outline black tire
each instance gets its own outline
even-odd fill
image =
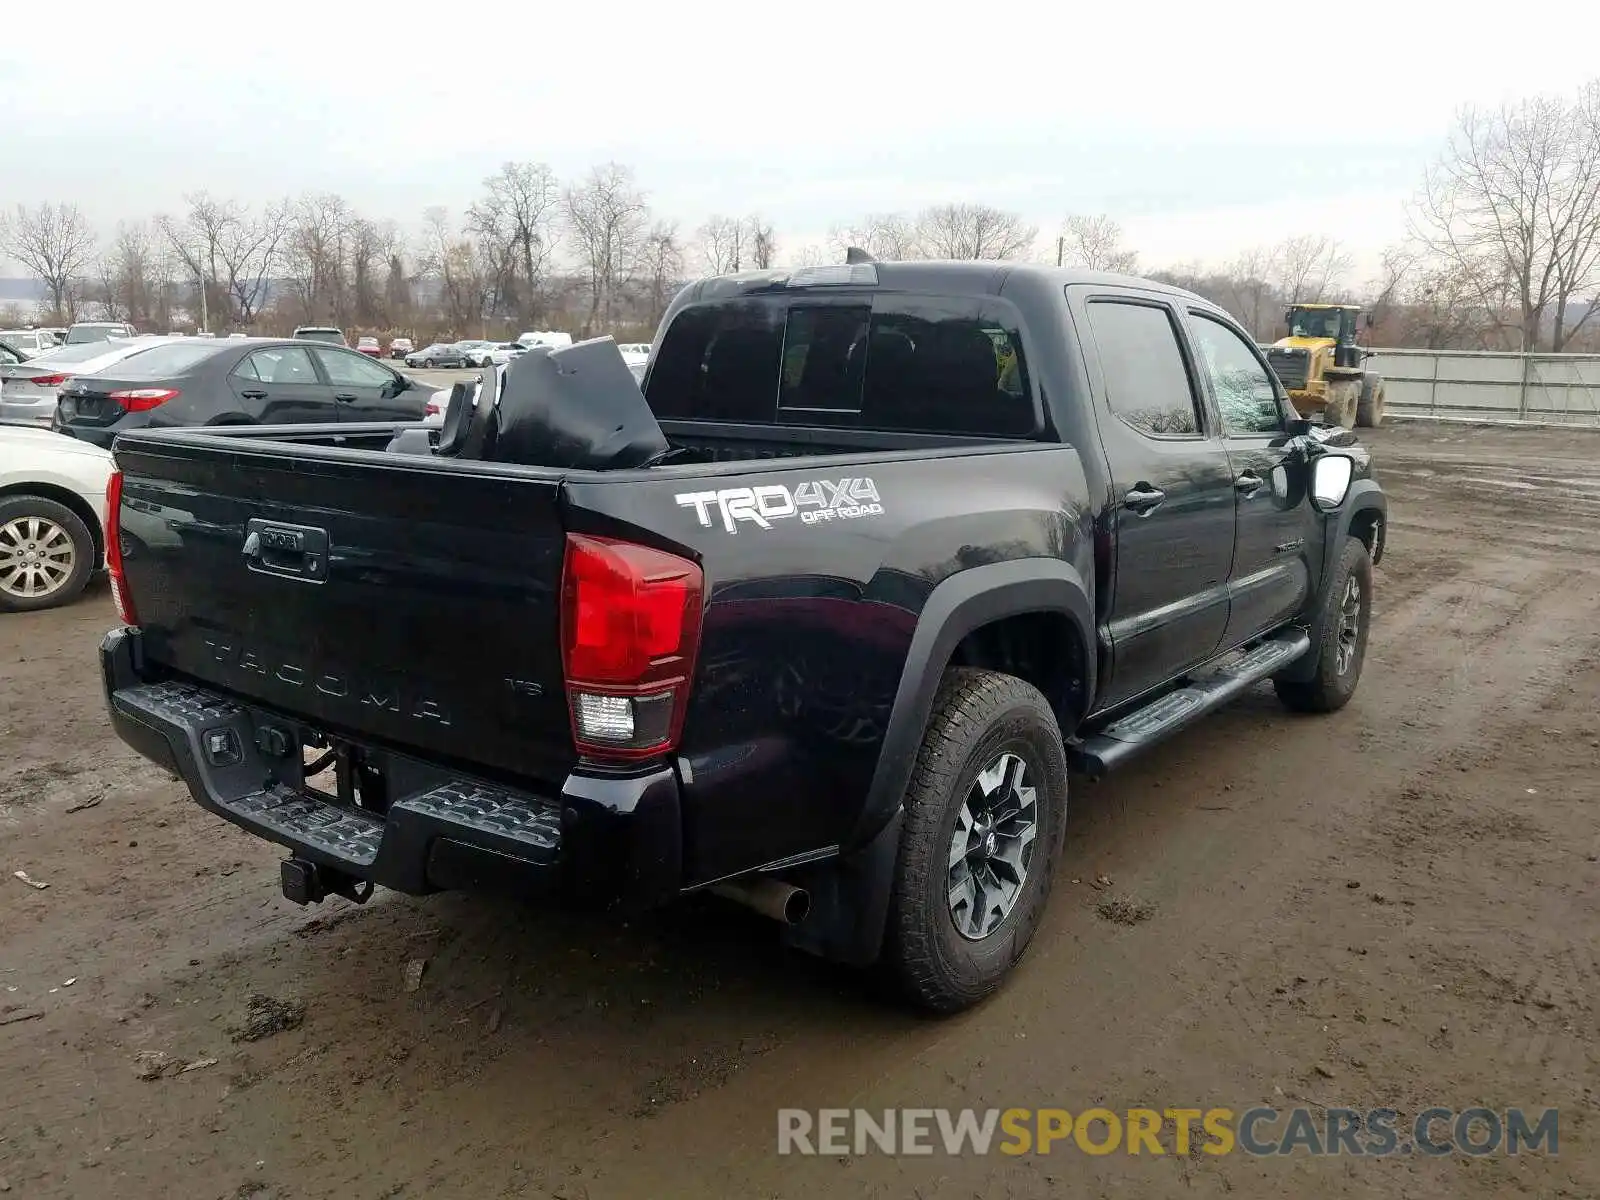
[[[1356,691],[1364,661],[1370,630],[1374,571],[1366,546],[1354,537],[1348,537],[1330,584],[1329,612],[1319,641],[1310,650],[1317,656],[1314,677],[1304,681],[1274,679],[1274,687],[1281,702],[1290,710],[1311,713],[1331,713],[1345,706]],[[1352,580],[1356,589],[1353,633],[1348,618],[1347,603]],[[1345,646],[1349,659],[1341,653],[1341,645]]]
[[[950,671],[941,684],[905,797],[905,820],[892,895],[883,964],[904,994],[916,1004],[939,1014],[968,1008],[993,993],[1024,954],[1042,918],[1063,839],[1067,806],[1067,766],[1058,724],[1045,697],[1031,685],[1010,675],[962,668]],[[1034,834],[1030,850],[1021,852],[1022,884],[998,922],[975,938],[959,930],[951,896],[951,854],[959,822],[983,790],[978,778],[1009,755],[1022,763],[1034,797]],[[980,858],[1021,840],[1007,835],[1001,843],[980,818],[963,836]],[[982,905],[983,891],[974,890],[967,912]],[[999,856],[978,866],[999,875]],[[975,858],[958,860],[962,871],[971,875]]]
[[[93,536],[83,520],[71,510],[53,500],[31,495],[10,495],[0,500],[0,611],[11,612],[35,611],[69,603],[80,595],[99,562]],[[72,544],[70,567],[58,583],[34,595],[17,594],[24,586],[21,556],[37,554],[49,536],[46,530],[58,530]],[[16,541],[27,534],[29,526],[12,524],[39,520],[40,542]],[[41,585],[38,571],[28,571],[27,576],[30,589]],[[60,545],[59,540],[42,548],[48,550]]]
[[[433,369],[435,365],[434,360],[430,358],[424,359],[422,364],[424,369]]]
[[[1383,379],[1373,374],[1368,374],[1364,376],[1356,411],[1356,426],[1363,428],[1376,428],[1381,426],[1385,415],[1385,391]]]

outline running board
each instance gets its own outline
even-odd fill
[[[1214,670],[1124,716],[1100,732],[1084,738],[1072,757],[1072,765],[1094,778],[1103,775],[1242,694],[1257,683],[1286,668],[1311,648],[1308,632],[1294,628],[1272,636],[1243,655],[1229,659]]]

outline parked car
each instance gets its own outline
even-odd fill
[[[108,452],[44,430],[5,427],[0,430],[0,611],[30,611],[64,604],[75,598],[102,564],[104,555],[103,519],[107,485],[112,469],[112,458]]]
[[[138,337],[138,333],[131,324],[117,322],[77,322],[67,329],[64,341],[65,345],[74,345],[111,339],[121,339]]]
[[[915,1003],[948,1013],[992,993],[1022,956],[1042,918],[1065,829],[1069,764],[1102,775],[1268,679],[1287,708],[1328,713],[1348,703],[1362,674],[1387,505],[1356,435],[1299,420],[1263,356],[1230,315],[1201,297],[1153,282],[1017,264],[862,263],[689,285],[669,306],[643,397],[609,340],[528,356],[458,392],[441,430],[351,426],[325,434],[133,432],[118,442],[112,574],[124,622],[101,646],[112,724],[216,815],[290,849],[279,880],[290,900],[483,885],[548,886],[638,909],[707,888],[776,918],[796,946],[847,963],[881,962]],[[1305,726],[1276,738],[1269,774],[1319,745]],[[336,797],[306,782],[310,748],[339,768]]]
[[[378,358],[382,356],[382,350],[378,339],[373,336],[362,336],[357,339],[356,351],[373,358]]]
[[[185,340],[150,349],[98,374],[78,375],[62,389],[52,428],[107,448],[119,434],[135,429],[206,425],[293,424],[421,420],[430,390],[390,367],[343,347],[273,339]]]
[[[292,336],[298,340],[308,340],[324,342],[348,348],[348,343],[343,331],[335,327],[301,326],[295,329]]]
[[[61,345],[65,343],[67,331],[66,327],[40,327],[39,332],[54,338],[57,345]]]
[[[651,351],[651,343],[618,343],[618,349],[625,358],[643,357],[647,359]]]
[[[456,344],[435,343],[405,356],[405,362],[408,367],[429,369],[438,368],[463,367],[468,365],[464,351]]]
[[[404,337],[391,338],[388,349],[388,358],[400,360],[415,349],[411,339]]]
[[[21,363],[7,364],[0,355],[0,424],[50,428],[56,411],[60,389],[80,374],[93,374],[152,347],[166,344],[170,339],[150,336],[124,340],[85,342],[54,348]]]
[[[491,352],[498,343],[483,339],[465,339],[454,344],[461,353],[466,367],[481,367],[487,365],[491,358]]]
[[[541,346],[548,346],[556,348],[573,345],[573,340],[570,334],[557,331],[528,331],[519,335],[515,340],[526,347]]]
[[[37,329],[9,330],[0,331],[0,343],[16,352],[20,352],[26,357],[33,357],[47,350],[54,349],[59,343],[51,333]]]

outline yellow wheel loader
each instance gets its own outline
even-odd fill
[[[1319,417],[1327,425],[1375,427],[1382,423],[1384,412],[1384,382],[1376,372],[1365,370],[1364,363],[1371,352],[1358,344],[1357,334],[1361,316],[1360,306],[1329,304],[1296,304],[1285,313],[1288,336],[1265,348],[1269,363],[1281,379],[1296,410],[1302,417]]]

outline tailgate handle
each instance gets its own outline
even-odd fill
[[[313,582],[323,582],[327,579],[329,541],[325,529],[252,519],[247,524],[242,554],[250,570]]]

